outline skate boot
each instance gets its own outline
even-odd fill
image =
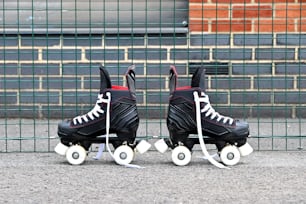
[[[59,154],[65,156],[69,163],[77,165],[83,163],[92,144],[94,143],[105,144],[110,154],[118,164],[126,165],[133,161],[134,155],[134,150],[138,150],[142,154],[150,148],[150,144],[143,140],[140,142],[136,141],[136,134],[139,124],[139,119],[136,105],[135,80],[134,66],[130,66],[126,74],[127,87],[121,86],[112,86],[108,72],[101,65],[100,70],[100,91],[94,108],[86,114],[59,123],[58,128],[58,134],[61,142],[55,147],[55,151]],[[115,148],[113,155],[109,147],[109,142]],[[115,136],[109,136],[112,132]],[[104,148],[104,144],[99,147]]]
[[[200,144],[202,150],[206,158],[214,165],[221,168],[226,168],[239,162],[241,156],[247,156],[253,151],[252,147],[246,142],[249,135],[249,127],[248,123],[237,120],[230,117],[224,116],[215,111],[211,105],[207,94],[205,94],[205,70],[202,68],[197,69],[192,78],[191,86],[183,87],[177,87],[177,73],[175,67],[171,65],[169,80],[170,95],[167,121],[167,125],[169,132],[169,140],[160,140],[155,143],[156,149],[162,153],[166,151],[169,147],[173,149],[172,154],[172,159],[175,164],[181,166],[187,165],[191,160],[191,153],[192,149],[195,144]],[[207,151],[205,144],[215,144],[217,148],[220,159],[222,163],[217,162]],[[189,136],[193,134],[197,134],[198,138]]]

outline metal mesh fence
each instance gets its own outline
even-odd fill
[[[109,72],[113,84],[126,85],[124,74],[130,64],[136,64],[137,105],[141,121],[137,136],[150,139],[154,136],[165,137],[169,135],[166,124],[169,90],[168,78],[169,66],[173,64],[177,67],[179,78],[179,86],[190,85],[192,75],[196,68],[205,66],[206,70],[206,90],[215,109],[220,113],[244,120],[249,122],[252,137],[249,142],[258,150],[301,150],[305,145],[305,114],[306,74],[305,70],[306,48],[305,4],[301,2],[245,1],[238,3],[227,1],[170,0],[164,1],[142,0],[108,1],[90,0],[86,1],[11,0],[0,2],[0,152],[50,152],[57,142],[57,125],[59,121],[86,113],[93,108],[99,89],[99,65],[103,64]]]

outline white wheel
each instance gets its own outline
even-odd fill
[[[66,158],[69,163],[73,165],[78,165],[82,164],[85,160],[87,155],[86,151],[82,146],[78,145],[72,145],[74,146],[70,146],[66,152]]]
[[[220,153],[220,158],[222,162],[226,165],[231,166],[235,165],[240,161],[240,157],[241,157],[240,153],[237,147],[232,145],[228,145],[223,148]]]
[[[172,152],[172,159],[173,163],[179,166],[184,166],[188,164],[191,160],[191,153],[189,149],[187,147],[183,146],[178,146],[174,148]]]
[[[134,158],[134,152],[132,148],[127,145],[122,145],[118,147],[117,147],[114,152],[114,158],[117,164],[121,165],[125,165],[131,163]]]

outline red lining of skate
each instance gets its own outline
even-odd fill
[[[185,86],[181,87],[177,87],[176,90],[186,90],[191,89],[191,86]]]
[[[112,89],[117,90],[128,90],[128,87],[121,86],[117,85],[112,85]]]

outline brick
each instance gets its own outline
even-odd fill
[[[251,3],[251,0],[212,0],[212,3],[226,3],[230,4],[237,3]]]
[[[193,34],[195,35],[190,35],[190,45],[193,46],[205,46],[222,45],[230,45],[230,35],[228,34],[205,34],[201,35],[195,34],[197,35]]]
[[[148,76],[153,75],[167,75],[169,74],[170,66],[173,64],[163,63],[147,63],[146,68],[146,73]],[[180,64],[176,63],[175,66],[178,74],[181,75],[187,75],[187,68],[186,64]]]
[[[18,46],[18,35],[14,35],[0,34],[0,46],[3,47],[14,46]]]
[[[60,72],[59,71],[60,65],[56,63],[46,63],[48,64],[38,63],[28,64],[22,63],[20,67],[21,67],[21,74],[24,75],[59,75]]]
[[[306,64],[301,62],[302,63],[275,63],[275,74],[295,75],[297,75],[306,74]]]
[[[39,78],[37,77],[4,77],[6,78],[0,77],[0,89],[15,89],[19,90],[24,89],[32,89],[34,90],[39,88]]]
[[[296,117],[299,118],[305,118],[306,114],[306,107],[304,106],[296,106]]]
[[[276,41],[277,45],[298,45],[296,46],[306,45],[306,35],[304,34],[277,34],[277,36]]]
[[[174,60],[182,60],[186,59],[191,60],[200,60],[209,59],[209,49],[171,49],[170,54],[170,58]]]
[[[271,34],[262,34],[258,33],[260,34],[234,34],[234,45],[251,46],[268,45],[273,45],[273,35]]]
[[[135,34],[131,35],[127,34],[119,34],[117,35],[105,35],[104,40],[105,46],[133,46],[144,45],[144,35],[139,35]]]
[[[221,114],[225,116],[227,116],[235,118],[246,118],[250,116],[251,108],[252,107],[241,106],[237,105],[233,106],[223,106],[217,105],[219,106],[214,106],[214,109]]]
[[[189,76],[187,77],[183,76],[179,76],[178,82],[177,83],[177,87],[190,86],[191,84],[191,77]]]
[[[149,104],[167,104],[168,106],[169,100],[169,92],[165,92],[155,91],[156,92],[151,91],[147,91],[146,94],[146,103]]]
[[[190,32],[199,32],[203,31],[207,32],[209,27],[208,26],[208,21],[206,20],[201,20],[189,19],[189,28]]]
[[[73,92],[69,91],[64,91],[62,94],[62,103],[65,104],[72,106],[70,105],[75,105],[78,107],[80,107],[85,104],[90,104],[92,107],[96,101],[98,93],[98,92],[95,91],[93,92],[77,91]]]
[[[0,106],[0,117],[8,118],[27,118],[34,119],[39,117],[39,105],[35,105],[29,104],[31,105],[24,105],[12,106],[10,105],[5,107],[5,111],[2,111]]]
[[[63,46],[73,46],[94,47],[101,47],[102,45],[102,35],[90,34],[81,34],[69,35],[65,34],[64,36],[63,34]]]
[[[228,102],[228,93],[226,92],[218,91],[214,92],[208,91],[206,93],[209,97],[210,102],[214,108],[216,106],[214,105],[223,104],[228,104],[229,100]]]
[[[256,3],[286,3],[295,2],[295,0],[255,0]]]
[[[255,92],[250,91],[246,92],[241,92],[233,91],[235,92],[231,92],[230,99],[230,103],[233,104],[270,104],[271,102],[271,93],[269,92],[265,92],[261,91],[259,92],[255,91]]]
[[[299,49],[298,58],[298,59],[302,60],[300,59],[306,59],[306,48],[299,48],[298,51]]]
[[[128,51],[128,59],[146,60],[163,60],[167,59],[167,49],[161,49],[149,48],[145,49],[141,48],[129,48]]]
[[[46,106],[47,105],[43,105],[42,107],[41,110],[42,117],[49,118],[54,118],[58,119],[61,118],[62,120],[66,119],[70,119],[75,117],[76,116],[84,114],[91,110],[93,107],[93,105],[73,105],[69,104],[65,105],[52,105],[54,104]],[[95,103],[94,101],[93,104]]]
[[[287,104],[285,105],[292,104],[305,104],[306,102],[306,94],[305,92],[301,92],[295,91],[291,92],[285,91],[287,92],[275,92],[274,95],[274,103],[279,104]]]
[[[260,19],[258,20],[254,20],[254,32],[294,32],[295,30],[295,25],[294,20],[287,19],[276,19],[272,20],[266,19]]]
[[[300,76],[298,76],[297,79],[297,88],[301,89],[305,89],[306,87],[306,77]]]
[[[81,50],[79,49],[43,49],[42,53],[43,55],[43,59],[46,60],[56,60],[60,61],[71,60],[80,60],[81,58]]]
[[[218,49],[213,49],[213,59],[218,60],[244,60],[251,59],[252,55],[252,50],[250,49],[229,48],[223,49],[225,48],[216,48]]]
[[[211,32],[250,32],[252,28],[252,24],[251,20],[212,20],[211,26],[212,26],[211,30],[213,31]]]
[[[206,0],[189,0],[189,3],[206,3],[208,1]]]
[[[295,57],[295,49],[293,48],[256,48],[255,51],[255,59],[262,60],[287,60],[294,59]]]
[[[74,117],[78,114],[74,114],[74,111],[68,111],[65,109],[67,106],[66,107],[59,105],[43,105],[41,108],[41,113],[43,118],[54,119],[62,119],[62,120]]]
[[[250,89],[251,81],[252,80],[248,77],[212,77],[211,80],[211,88],[216,89]]]
[[[306,5],[300,4],[276,4],[275,7],[275,17],[278,18],[285,18],[289,19],[296,18],[306,17]]]
[[[0,104],[5,104],[9,105],[13,104],[17,104],[17,92],[9,92],[5,90],[6,91],[1,91],[0,94]],[[1,82],[0,85],[1,87]]]
[[[268,74],[272,74],[272,64],[270,63],[233,63],[232,66],[232,74],[235,75],[259,75]]]
[[[229,10],[230,12],[228,5],[222,5],[204,4],[200,4],[194,5],[190,4],[189,7],[189,18],[228,18],[229,16]]]
[[[144,102],[144,98],[145,96],[143,92],[140,92],[136,91],[136,100],[137,104],[143,104]]]
[[[85,76],[83,81],[84,83],[84,89],[96,90],[97,93],[97,95],[100,89],[100,79],[98,75],[96,76],[86,77]]]
[[[4,60],[27,61],[25,60],[30,61],[37,60],[38,58],[38,50],[34,49],[2,49],[4,50],[0,50],[0,60]]]
[[[59,92],[51,91],[46,92],[42,91],[37,91],[36,89],[34,93],[34,91],[25,91],[18,93],[20,94],[19,98],[19,102],[22,104],[58,104],[59,102]]]
[[[261,5],[257,6],[250,5],[238,6],[234,5],[232,9],[232,14],[233,18],[244,18],[242,19],[249,18],[268,18],[272,17],[273,13],[272,9],[272,5]]]
[[[91,60],[98,60],[102,61],[107,60],[123,60],[124,58],[124,50],[122,49],[89,49],[91,50],[86,50],[86,59]]]
[[[294,78],[292,77],[254,77],[254,88],[259,89],[293,89]]]
[[[43,77],[42,80],[42,88],[45,89],[80,89],[81,87],[81,78],[79,77],[62,77],[64,78],[58,77]]]
[[[65,75],[82,75],[80,76],[87,75],[94,75],[99,76],[99,71],[100,63],[63,63],[62,66],[62,74]]]
[[[106,68],[110,75],[117,75],[119,77],[124,77],[125,74],[129,66],[133,64],[131,63],[123,63],[119,62],[121,63],[109,63],[105,64],[105,68]],[[136,79],[138,75],[143,75],[144,73],[144,64],[142,63],[132,63],[135,65],[135,69]]]
[[[156,77],[148,76],[144,78],[142,77],[138,77],[137,84],[137,89],[142,89],[140,90],[146,89],[144,90],[151,89],[165,89],[166,87],[166,81],[165,77]]]
[[[305,19],[298,19],[297,22],[297,32],[306,32],[306,24],[304,20]]]
[[[185,34],[178,34],[172,33],[174,34],[148,34],[148,45],[152,45],[167,46],[172,45],[170,46],[181,45],[187,45],[187,35]]]
[[[100,78],[98,77],[84,77],[84,89],[88,89],[96,91],[98,94],[98,92],[100,89]],[[119,75],[116,77],[111,77],[111,84],[113,85],[117,85],[121,86],[125,85],[123,81],[123,76],[119,76]],[[136,90],[138,87],[138,83],[137,83],[139,80],[138,81],[136,77],[136,84],[135,82]]]
[[[60,45],[60,35],[21,35],[21,46],[32,46],[49,47],[57,45]]]
[[[291,118],[292,116],[292,109],[285,106],[253,106],[252,109],[252,113],[251,117],[258,118],[280,118],[278,117],[287,118]]]
[[[14,63],[0,63],[0,75],[17,75],[18,69],[18,65]]]
[[[202,62],[198,63],[194,62],[190,62],[189,65],[189,74],[193,74],[196,70],[196,69],[201,68],[205,68],[205,74],[208,75],[228,75],[229,73],[229,65],[228,63],[220,62]]]

